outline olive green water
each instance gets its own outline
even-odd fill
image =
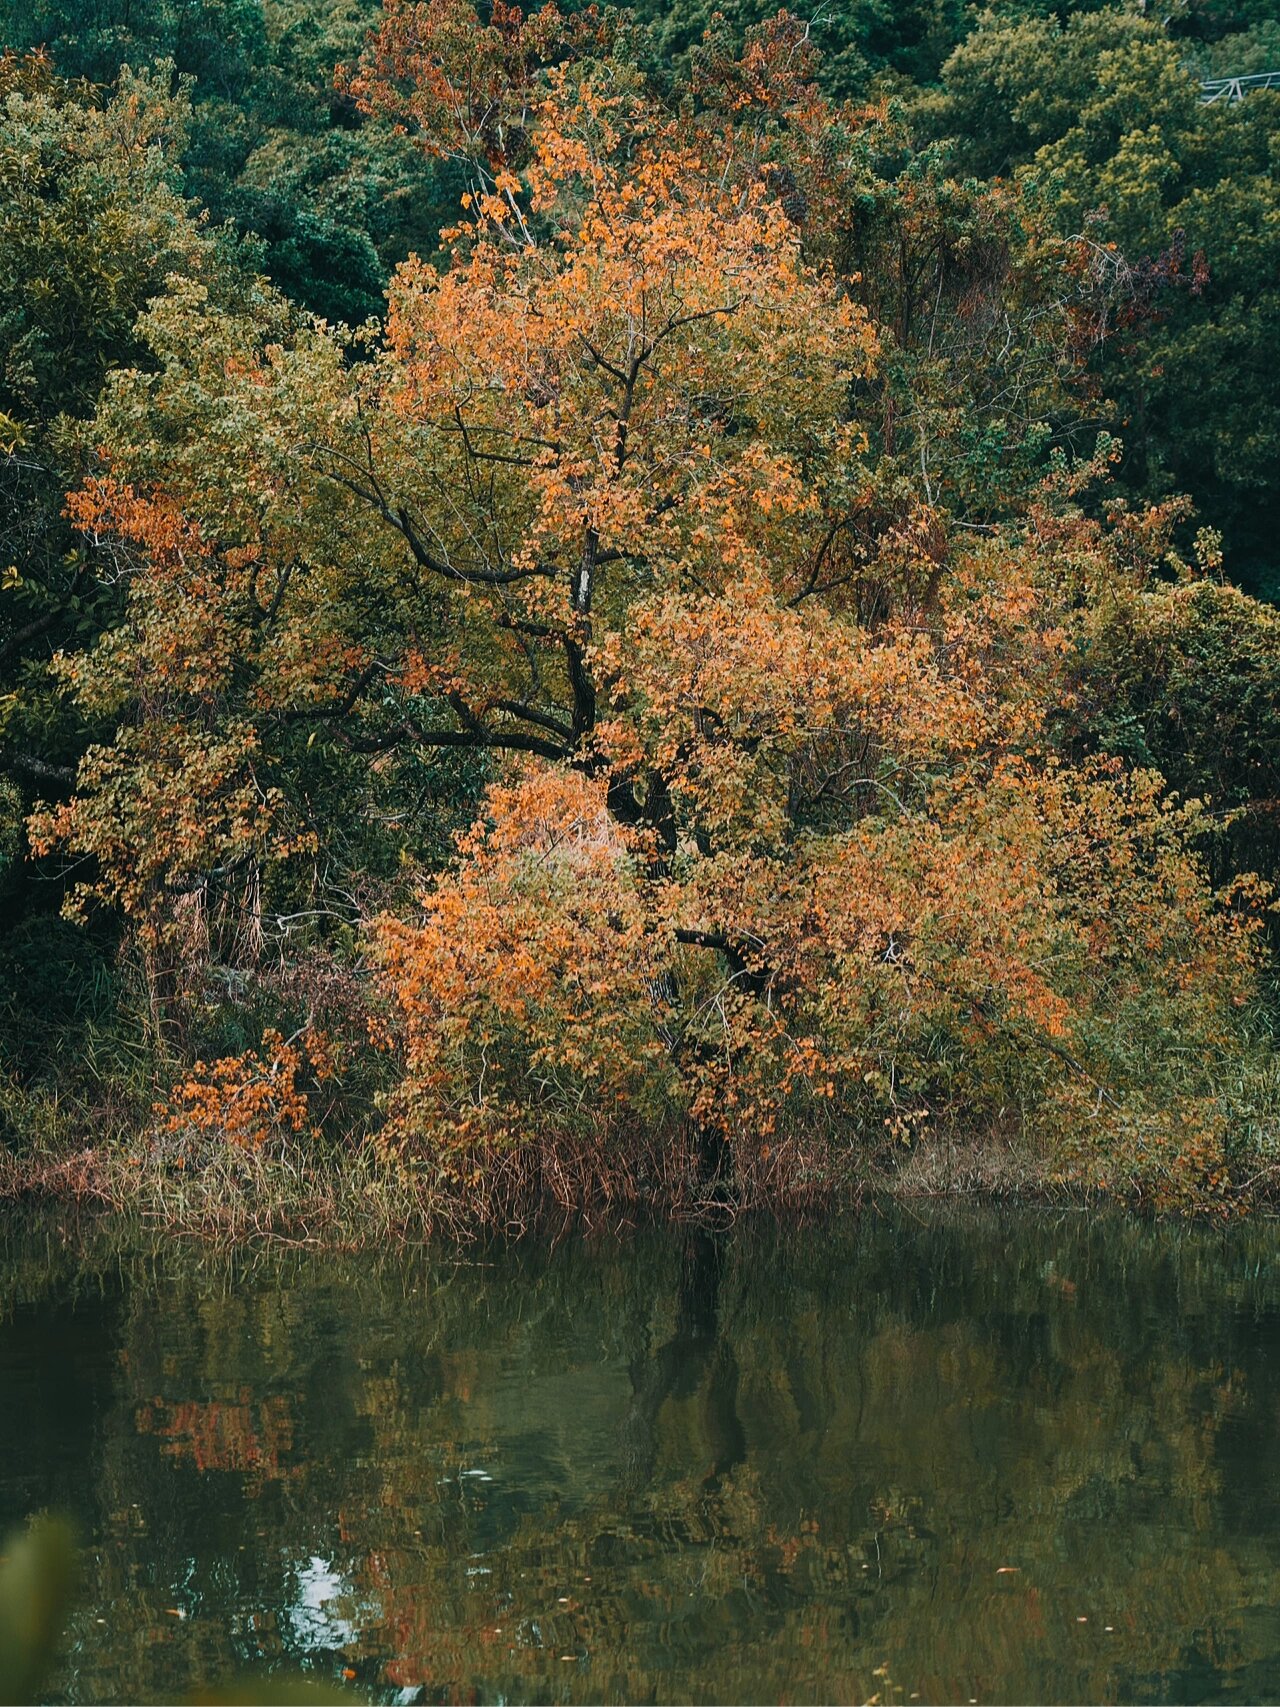
[[[148,1250],[25,1223],[5,1229],[0,1282],[0,1517],[7,1526],[46,1505],[71,1513],[85,1542],[84,1588],[55,1692],[74,1701],[170,1700],[238,1672],[300,1667],[367,1700],[436,1701],[1143,1701],[1280,1701],[1280,1227],[1261,1223],[1227,1233],[1062,1215],[892,1212],[786,1235],[742,1228],[716,1240],[675,1233],[499,1252],[462,1264],[443,1254],[282,1254],[232,1262],[191,1248]]]

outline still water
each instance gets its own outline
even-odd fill
[[[297,1669],[344,1684],[356,1700],[399,1701],[1280,1701],[1280,1229],[1272,1222],[1222,1232],[1049,1214],[895,1212],[787,1234],[742,1227],[716,1239],[679,1232],[455,1256],[418,1251],[364,1257],[298,1252],[229,1260],[193,1248],[133,1248],[45,1223],[0,1228],[0,1519],[7,1528],[43,1506],[72,1514],[86,1547],[85,1579],[56,1696],[78,1702],[173,1700],[237,1674]]]

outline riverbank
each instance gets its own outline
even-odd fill
[[[490,1236],[515,1237],[570,1225],[589,1232],[614,1232],[659,1222],[714,1227],[748,1217],[785,1223],[874,1200],[983,1201],[1008,1204],[1117,1204],[1118,1195],[1068,1173],[1048,1147],[1018,1131],[982,1133],[932,1133],[911,1143],[819,1161],[796,1148],[779,1153],[769,1177],[708,1183],[699,1176],[695,1155],[669,1146],[617,1151],[607,1169],[595,1152],[523,1148],[409,1167],[379,1153],[370,1142],[343,1149],[311,1142],[245,1150],[208,1138],[179,1146],[159,1140],[74,1146],[31,1145],[21,1154],[0,1154],[0,1206],[68,1206],[101,1217],[138,1221],[172,1234],[222,1244],[272,1243],[363,1248],[441,1239],[463,1243]],[[1221,1216],[1269,1206],[1275,1198],[1269,1175],[1196,1208]],[[1147,1213],[1162,1205],[1134,1190],[1119,1197],[1120,1204]]]

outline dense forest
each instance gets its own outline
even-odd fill
[[[855,0],[799,18],[754,0],[538,11],[424,0],[3,0],[0,71],[0,669],[0,1187],[150,1203],[178,1221],[256,1228],[368,1201],[388,1217],[517,1224],[537,1205],[779,1203],[968,1156],[974,1179],[1184,1207],[1247,1205],[1280,1178],[1275,984],[1280,833],[1280,366],[1280,79],[1220,95],[1210,79],[1280,71],[1280,27],[1267,0],[1176,0],[1164,17],[1139,4]]]

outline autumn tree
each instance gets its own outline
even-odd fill
[[[210,300],[225,307],[258,291],[232,246],[207,228],[181,193],[180,157],[187,134],[188,101],[167,75],[126,74],[109,90],[60,79],[44,57],[5,55],[0,67],[0,434],[0,916],[0,1082],[22,1085],[9,1105],[19,1115],[33,1083],[54,1072],[67,1087],[66,1066],[85,1061],[84,1025],[109,1021],[118,984],[113,971],[115,924],[101,915],[94,933],[68,933],[57,920],[63,873],[33,861],[23,822],[35,801],[69,795],[79,759],[92,739],[110,738],[116,726],[61,695],[48,672],[57,649],[83,650],[121,621],[123,584],[65,513],[66,493],[97,465],[97,443],[87,429],[108,371],[143,358],[134,330],[139,313],[178,280],[197,281]]]
[[[412,260],[397,271],[379,344],[211,312],[193,290],[148,317],[155,373],[118,376],[99,415],[108,466],[73,499],[74,516],[128,576],[129,620],[98,646],[58,664],[69,692],[119,721],[119,734],[86,755],[75,799],[41,819],[42,844],[92,856],[84,897],[122,907],[169,978],[195,919],[203,953],[242,952],[246,916],[287,955],[293,918],[355,918],[372,948],[403,1078],[386,1105],[382,1144],[424,1164],[463,1155],[463,1179],[499,1146],[584,1140],[597,1177],[639,1132],[687,1143],[702,1184],[778,1190],[812,1172],[819,1146],[1017,1106],[1028,1119],[1067,1120],[1087,1170],[1122,1130],[1125,1180],[1166,1192],[1227,1187],[1232,1124],[1207,1062],[1241,1049],[1237,1017],[1253,990],[1250,895],[1231,909],[1209,887],[1194,850],[1203,815],[1167,798],[1161,778],[1111,760],[1064,764],[1045,732],[1083,600],[1168,553],[1167,516],[1089,522],[1076,503],[1090,472],[1057,467],[1021,518],[965,535],[918,489],[887,505],[858,401],[880,358],[876,326],[829,261],[809,251],[787,187],[816,91],[794,74],[796,37],[785,21],[762,35],[700,119],[673,118],[607,53],[543,63],[562,32],[553,12],[469,33],[457,0],[392,8],[352,89],[412,118],[428,148],[472,161],[477,175],[444,272]],[[429,754],[483,761],[492,782],[448,869],[431,877],[409,799]],[[334,810],[342,799],[383,803],[371,844],[421,870],[417,910],[350,901],[356,838]],[[1173,1044],[1204,1054],[1183,1082],[1165,1070]],[[783,155],[775,108],[796,112]],[[1116,1047],[1139,1032],[1142,1060]]]

